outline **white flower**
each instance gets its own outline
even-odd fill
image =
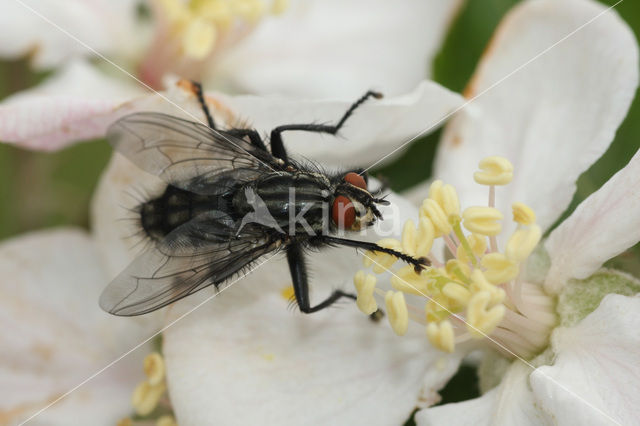
[[[453,319],[466,316],[467,321],[493,338],[485,344],[510,358],[522,357],[509,365],[488,354],[480,371],[481,386],[486,393],[473,400],[421,410],[416,416],[417,424],[505,424],[631,424],[638,420],[640,402],[634,389],[640,358],[637,351],[640,338],[637,332],[640,283],[631,276],[601,268],[604,262],[640,241],[640,152],[605,185],[585,200],[542,244],[547,253],[535,252],[527,262],[521,262],[541,235],[537,231],[529,241],[522,232],[507,240],[515,231],[531,230],[534,222],[547,231],[569,205],[578,176],[605,152],[628,109],[638,83],[638,46],[631,32],[614,12],[604,12],[600,4],[584,0],[553,1],[531,0],[520,4],[504,18],[466,93],[469,98],[478,94],[583,24],[594,20],[482,95],[460,113],[448,124],[437,156],[435,176],[456,187],[462,207],[487,205],[487,191],[471,179],[480,159],[498,155],[512,160],[513,168],[494,158],[480,165],[490,176],[476,176],[476,182],[485,183],[504,172],[506,186],[492,187],[496,206],[506,217],[514,201],[517,221],[493,222],[500,217],[491,210],[462,211],[464,226],[484,235],[501,235],[488,245],[506,255],[487,263],[484,248],[475,254],[481,261],[487,295],[504,291],[500,298],[483,306],[496,308],[497,323],[477,321],[471,302],[460,289],[451,287],[446,294],[448,303],[458,302],[467,309]],[[456,323],[434,329],[440,318],[430,317],[430,339],[445,350],[452,347],[441,343],[463,335]],[[437,230],[437,215],[425,209],[434,203],[423,204],[423,215],[430,218]],[[438,183],[429,195],[441,208],[445,203],[437,197]],[[469,273],[465,262],[450,265]],[[556,320],[548,315],[550,306],[555,306]],[[427,191],[424,187],[415,192],[425,198]],[[501,278],[489,279],[496,272],[504,273]],[[472,277],[472,287],[480,282]]]
[[[155,42],[146,44],[146,26],[135,17],[135,3],[94,1],[74,2],[70,7],[60,8],[46,1],[25,3],[31,8],[109,58],[146,84],[159,89],[168,74],[202,81],[205,88],[264,95],[279,94],[298,98],[353,100],[372,87],[383,92],[392,103],[415,104],[417,114],[422,103],[439,104],[448,91],[436,85],[422,82],[428,75],[428,66],[459,4],[459,0],[413,0],[401,6],[382,1],[297,0],[276,16],[268,12],[271,2],[260,0],[218,0],[182,2],[177,0],[159,0],[151,2],[155,25]],[[59,65],[57,72],[42,85],[6,99],[0,107],[0,140],[19,143],[37,149],[58,149],[72,142],[102,136],[108,124],[116,118],[112,112],[125,101],[140,96],[144,88],[111,64],[92,65],[78,56],[91,54],[77,48],[78,42],[16,2],[0,18],[7,21],[1,30],[6,32],[0,54],[8,57],[34,50],[50,60],[35,56],[35,64]],[[217,31],[218,37],[203,58],[195,58],[187,52],[201,48],[182,44],[201,44],[203,32]],[[258,115],[235,111],[247,117],[266,117],[281,105],[282,99],[267,97],[262,104],[264,110]],[[73,26],[78,15],[87,16],[84,22],[109,22],[110,26]],[[425,128],[435,124],[425,119],[421,126]],[[380,140],[390,142],[383,131]]]
[[[169,392],[173,409],[180,424],[207,424],[215,422],[323,423],[327,419],[347,423],[361,420],[371,424],[400,423],[408,417],[420,397],[433,398],[431,394],[420,394],[427,374],[429,386],[441,387],[459,360],[443,360],[439,353],[429,349],[421,333],[408,333],[409,345],[388,350],[395,338],[382,327],[361,316],[352,304],[341,305],[340,309],[306,315],[288,309],[290,296],[281,294],[292,284],[285,260],[279,257],[269,260],[209,302],[168,328],[163,337]],[[133,187],[143,188],[151,193],[162,186],[158,180],[132,166],[124,157],[114,156],[98,188],[93,206],[94,233],[102,260],[113,270],[123,269],[136,253],[131,248],[132,242],[121,238],[129,232],[116,221],[127,214],[122,207],[133,204],[127,193]],[[312,299],[319,300],[336,287],[350,287],[350,278],[358,266],[356,250],[345,248],[331,248],[310,256]],[[255,121],[273,127],[294,114],[304,121],[320,113],[328,121],[342,113],[348,106],[347,102],[314,102],[298,103],[283,101],[278,112],[269,117],[255,115]],[[382,100],[364,106],[355,113],[347,138],[357,135],[359,131],[375,134],[391,124],[400,125],[399,116],[387,117],[382,111],[391,107]],[[166,309],[165,324],[168,325],[214,294],[214,289],[207,289]],[[197,111],[198,106],[193,95],[179,90],[171,96],[190,111]],[[390,200],[400,212],[413,210],[409,203],[392,196]],[[219,98],[232,104],[237,99],[260,108],[261,98]],[[368,146],[362,144],[361,151],[342,151],[345,157],[361,157]],[[145,99],[145,108],[162,107],[157,98]],[[289,140],[287,136],[286,142],[293,156],[301,141]],[[422,123],[423,117],[410,114],[408,124]],[[392,407],[380,404],[383,389],[384,398],[395,402]],[[218,116],[225,117],[224,103],[218,103]],[[385,209],[388,218],[387,226],[393,226],[394,215]],[[328,137],[316,143],[333,143]],[[346,164],[353,158],[337,158]],[[403,385],[394,389],[396,382]]]
[[[345,139],[295,134],[287,135],[286,142],[292,153],[347,165],[365,165],[439,120],[461,104],[459,96],[431,82],[421,82],[425,74],[425,66],[432,55],[458,2],[415,2],[412,8],[391,9],[379,1],[374,8],[370,2],[357,8],[349,3],[309,2],[308,9],[297,10],[297,18],[286,25],[309,26],[298,39],[302,44],[289,43],[292,28],[285,26],[276,31],[277,25],[270,26],[269,33],[274,41],[270,46],[279,54],[286,69],[298,69],[297,80],[290,74],[281,74],[280,82],[268,71],[255,76],[238,73],[237,83],[230,79],[232,66],[224,67],[227,77],[219,80],[229,87],[233,83],[239,89],[269,92],[273,90],[291,94],[302,93],[311,96],[310,89],[339,100],[322,101],[318,100],[298,101],[289,98],[244,96],[233,97],[216,94],[207,97],[220,124],[251,120],[262,131],[284,123],[314,121],[333,121],[342,114],[359,93],[360,87],[389,88],[391,96],[407,89],[408,93],[366,105],[359,110],[341,134]],[[17,24],[2,27],[9,32],[5,40],[26,40],[17,48],[8,43],[2,54],[11,55],[21,54],[35,47],[42,54],[34,57],[35,65],[46,67],[62,64],[56,74],[36,88],[12,96],[0,106],[0,139],[36,149],[49,150],[59,149],[76,140],[83,140],[103,135],[106,127],[119,116],[138,110],[155,110],[191,118],[203,118],[192,91],[171,83],[165,95],[180,108],[158,96],[142,96],[141,88],[123,78],[116,72],[106,73],[107,66],[98,67],[72,57],[85,53],[47,26],[34,23],[32,14],[24,17],[25,9],[8,9],[2,17]],[[33,258],[42,260],[42,275],[44,285],[58,285],[58,278],[69,285],[64,290],[79,295],[76,289],[80,284],[68,279],[82,269],[78,264],[99,265],[106,269],[90,280],[96,294],[84,297],[82,307],[62,306],[57,310],[37,314],[39,323],[46,323],[54,336],[59,325],[53,319],[61,313],[76,319],[82,319],[87,308],[96,315],[106,316],[97,309],[96,301],[100,288],[129,262],[134,254],[118,222],[127,213],[119,206],[132,204],[130,198],[121,203],[126,191],[134,187],[152,191],[156,182],[121,158],[115,155],[94,203],[94,235],[92,239],[82,236],[82,244],[65,234],[60,234],[59,246],[69,246],[70,262],[64,263],[47,251],[33,250]],[[82,323],[83,332],[72,337],[82,340],[85,335],[111,333],[111,321],[131,331],[122,333],[124,346],[114,352],[99,345],[100,356],[84,359],[81,353],[76,358],[81,368],[65,364],[51,374],[64,374],[65,380],[60,380],[42,399],[31,401],[26,393],[15,400],[6,400],[2,410],[12,415],[10,421],[19,421],[26,418],[101,368],[148,335],[139,331],[135,320],[107,318],[107,323],[86,321]],[[74,422],[80,424],[95,423],[97,418],[87,419],[73,413],[82,411],[103,413],[101,418],[107,424],[131,412],[125,402],[142,375],[129,372],[139,368],[141,356],[149,352],[143,347],[134,359],[121,361],[114,377],[109,369],[95,380],[104,386],[111,386],[110,380],[121,380],[116,386],[117,397],[101,399],[88,394],[82,389],[91,389],[90,382],[39,415],[46,421],[55,424]],[[447,364],[438,363],[436,369],[428,367],[435,360],[421,358],[411,362],[411,369],[397,362],[396,357],[408,357],[412,353],[422,353],[425,349],[423,339],[416,339],[414,348],[373,357],[361,352],[347,362],[340,360],[341,370],[336,370],[336,380],[340,380],[338,373],[350,365],[369,368],[374,371],[397,370],[413,381],[408,399],[404,387],[393,394],[401,402],[394,410],[382,410],[367,391],[360,405],[349,407],[352,416],[358,415],[357,407],[375,407],[378,411],[370,413],[379,423],[391,419],[399,421],[411,410],[421,384],[423,370],[436,370],[435,375],[446,374]],[[296,50],[288,54],[283,47],[289,45],[310,50],[317,45],[320,51],[326,38],[327,22],[322,20],[330,13],[339,19],[330,19],[336,35],[347,34],[352,20],[338,8],[345,5],[360,12],[363,7],[371,17],[355,28],[363,37],[353,44],[337,43],[340,49],[324,49],[328,56],[314,55],[316,63],[305,57],[294,67]],[[258,289],[253,296],[265,295],[264,311],[276,316],[293,316],[286,308],[287,302],[268,293],[287,284],[288,275],[280,260],[262,275],[253,275],[236,286]],[[29,2],[28,4],[93,47],[117,61],[127,53],[116,44],[105,46],[84,37],[81,29],[67,27],[65,14],[64,20],[39,3]],[[300,394],[297,415],[308,413],[319,415],[334,410],[333,399],[318,400],[320,395]],[[353,270],[344,250],[333,253],[346,269],[331,267],[333,273],[322,280],[318,277],[318,290],[323,286],[343,285],[344,277],[349,277]],[[216,415],[218,419],[238,418],[239,414],[260,417],[258,409],[246,410],[240,405],[226,404]],[[8,352],[9,364],[2,365],[8,377],[29,376],[31,363],[15,373],[12,360],[23,356],[24,351],[19,347]],[[324,396],[343,398],[343,402],[367,388],[341,388],[340,383],[328,387]],[[314,76],[313,84],[308,84],[310,72],[321,62],[331,63],[340,58],[341,70]],[[201,416],[211,412],[200,410],[190,414],[189,403],[202,400],[173,404],[176,411],[187,423],[189,415]],[[328,346],[324,338],[333,338],[328,334],[315,333],[317,337],[306,342],[304,347],[314,350]],[[317,328],[329,320],[326,316],[313,320],[301,318],[300,329]],[[36,235],[29,240],[34,247],[50,247],[46,236]],[[272,65],[271,56],[254,59],[253,70]],[[322,382],[325,370],[318,368],[306,373],[308,379]],[[279,371],[271,370],[266,378],[248,385],[257,388],[260,382],[275,385],[268,377],[279,375]],[[234,310],[235,301],[231,292],[227,303],[217,304],[221,310]],[[358,319],[363,336],[371,334],[372,323]],[[147,326],[158,330],[157,315],[142,319]],[[95,36],[111,40],[111,26]],[[72,18],[77,9],[56,7],[55,12],[61,15],[70,10]],[[378,26],[386,24],[395,29],[392,37]],[[394,44],[402,40],[411,48],[397,50]],[[38,32],[22,38],[23,32],[38,26]],[[92,18],[99,20],[112,14],[102,11]],[[39,301],[31,292],[23,304]],[[295,330],[300,323],[297,319],[287,318]],[[179,383],[174,386],[173,395],[182,395]],[[268,84],[260,84],[258,76],[268,76]],[[288,406],[279,413],[287,416],[293,410]],[[124,380],[120,375],[119,367],[128,369]],[[273,401],[284,401],[274,390]],[[373,360],[368,364],[361,362],[364,355]],[[137,58],[130,55],[125,60],[126,65]],[[340,358],[331,357],[327,369]],[[23,315],[28,319],[36,314],[30,311]],[[233,57],[234,61],[245,60],[238,54]],[[74,395],[85,405],[79,408]],[[269,39],[266,35],[260,37],[261,44]],[[25,239],[16,239],[15,244],[24,244]],[[58,301],[58,295],[51,295],[51,301]],[[332,327],[328,322],[325,331],[329,333]],[[211,78],[214,84],[219,78],[215,74]],[[255,299],[250,298],[243,303],[252,304]],[[121,22],[115,16],[109,23]],[[386,58],[399,58],[387,64]],[[260,325],[271,326],[261,318]],[[424,25],[429,18],[434,20],[430,25]],[[249,37],[245,46],[252,48]],[[176,372],[183,366],[179,360]],[[356,253],[346,251],[354,259]],[[371,380],[368,387],[377,385]],[[42,332],[34,328],[30,333]],[[46,259],[53,259],[50,266]],[[308,44],[302,40],[308,36]],[[173,365],[175,359],[167,359]],[[82,344],[76,343],[72,350]],[[206,353],[206,347],[199,350]],[[387,339],[382,335],[378,339]]]
[[[3,396],[0,406],[0,421],[4,424],[17,424],[28,419],[144,340],[151,334],[153,323],[147,318],[124,322],[99,310],[96,301],[110,273],[105,270],[96,251],[96,243],[86,232],[75,229],[61,229],[30,234],[3,243],[0,247],[0,300],[0,342],[3,348],[0,364],[0,386]],[[129,413],[131,391],[136,382],[142,378],[142,358],[150,349],[148,344],[123,359],[38,415],[36,424],[112,424]]]

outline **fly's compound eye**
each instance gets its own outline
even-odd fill
[[[347,197],[343,196],[337,196],[333,202],[332,211],[332,219],[335,225],[342,229],[350,229],[353,225],[355,221],[356,217],[356,210],[354,206],[351,201]]]
[[[344,178],[345,182],[365,190],[367,190],[367,185],[365,180],[362,176],[357,173],[353,172],[350,172],[346,174]]]

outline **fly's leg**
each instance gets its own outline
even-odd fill
[[[335,135],[358,107],[371,97],[379,99],[383,95],[373,91],[367,91],[364,95],[351,105],[338,122],[334,125],[308,124],[292,124],[279,126],[272,130],[270,137],[272,155],[287,162],[287,154],[283,142],[281,134],[285,131],[291,131],[295,130],[330,134]]]
[[[197,99],[200,104],[207,121],[208,126],[212,129],[216,129],[215,123],[204,98],[202,87],[199,82],[191,81],[193,85],[194,89]]]
[[[262,150],[268,152],[267,148],[259,134],[256,130],[252,129],[230,129],[224,132],[237,137],[243,138],[247,136],[253,145]]]
[[[340,290],[335,290],[329,297],[322,302],[314,306],[311,306],[309,298],[308,277],[302,251],[299,245],[294,243],[290,245],[287,251],[287,258],[293,282],[295,297],[298,305],[301,311],[308,314],[319,311],[330,306],[343,297],[349,298],[355,300],[357,296]]]
[[[234,136],[242,138],[246,136],[248,137],[252,144],[258,148],[268,152],[268,151],[262,139],[257,131],[253,129],[231,129],[225,132]],[[199,82],[192,81],[196,96],[206,117],[208,125],[212,129],[217,130],[212,116],[204,98],[202,87]]]
[[[413,266],[417,272],[422,270],[429,265],[429,261],[425,258],[419,258],[417,259],[413,257],[395,250],[382,247],[374,243],[347,239],[329,236],[320,236],[317,240],[327,243],[352,247],[361,249],[389,254]]]

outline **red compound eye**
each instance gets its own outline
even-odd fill
[[[355,221],[356,213],[355,208],[351,202],[348,197],[342,196],[337,196],[333,202],[332,211],[332,219],[334,223],[339,227],[343,229],[350,229]]]
[[[345,175],[344,179],[346,182],[351,184],[362,189],[367,190],[367,186],[366,182],[362,176],[354,172],[350,172]]]

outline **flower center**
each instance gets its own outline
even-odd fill
[[[481,161],[474,177],[475,182],[489,187],[489,205],[468,207],[461,212],[457,192],[452,186],[436,180],[431,186],[428,197],[421,206],[417,224],[410,220],[405,223],[401,240],[389,239],[379,240],[380,245],[398,250],[415,257],[426,257],[432,265],[419,273],[411,265],[392,271],[391,285],[395,291],[384,292],[376,287],[376,276],[359,270],[354,279],[358,297],[357,305],[367,315],[378,309],[374,295],[384,297],[391,326],[397,334],[402,335],[407,331],[409,320],[424,324],[429,341],[442,351],[453,352],[456,344],[472,339],[490,339],[505,356],[531,358],[547,346],[550,332],[557,322],[554,299],[545,293],[540,284],[529,282],[524,275],[527,260],[541,239],[541,229],[535,222],[535,213],[523,203],[514,203],[512,209],[517,228],[508,239],[504,250],[500,250],[497,236],[501,234],[503,215],[495,206],[495,186],[508,184],[512,180],[513,168],[509,161],[501,157],[488,157]],[[398,259],[386,254],[367,252],[363,261],[366,267],[373,266],[373,272],[379,274],[390,270]],[[445,261],[441,261],[432,251],[436,239],[441,239],[446,249]],[[422,300],[425,314],[416,302]]]
[[[268,2],[260,0],[159,0],[158,3],[164,17],[168,22],[172,36],[179,41],[184,55],[190,59],[197,60],[202,60],[212,53],[217,44],[222,44],[231,34],[246,33],[264,16],[269,13],[278,14],[284,11],[287,6],[287,0],[276,0]]]

